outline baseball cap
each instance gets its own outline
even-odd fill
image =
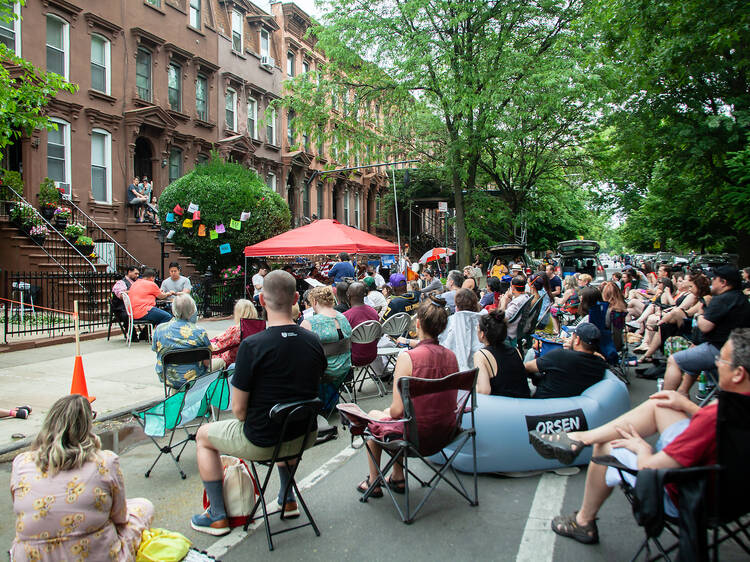
[[[374,290],[376,286],[374,278],[370,276],[365,276],[362,281],[368,289],[369,290]]]
[[[513,264],[510,268],[511,271],[516,270],[521,271],[522,269],[521,265],[517,264]]]
[[[591,345],[598,345],[600,338],[600,331],[594,324],[587,322],[583,322],[576,327],[574,333],[583,341]]]
[[[398,273],[390,275],[390,276],[388,285],[392,287],[400,287],[406,285],[406,278],[403,274]]]
[[[714,276],[724,280],[735,289],[741,288],[741,277],[739,269],[728,264],[726,265],[721,265],[713,269]]]

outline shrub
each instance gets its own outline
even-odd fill
[[[55,185],[54,181],[47,177],[41,182],[39,190],[38,201],[40,207],[48,207],[57,208],[61,198],[60,193]]]
[[[15,201],[17,198],[13,192],[6,188],[6,186],[11,188],[20,195],[23,195],[23,180],[21,174],[15,171],[1,170],[2,178],[0,185],[0,197],[5,201]]]
[[[264,240],[287,230],[290,223],[290,212],[284,200],[276,193],[268,189],[255,172],[238,164],[224,161],[214,154],[209,162],[198,166],[194,170],[167,186],[158,201],[159,215],[163,228],[176,230],[172,241],[203,271],[210,265],[215,270],[241,262],[244,247]],[[200,206],[201,221],[196,221],[192,229],[182,228],[182,219],[192,217],[186,210],[191,202]],[[231,218],[239,221],[242,211],[250,211],[250,220],[243,222],[240,232],[229,228]],[[166,222],[166,215],[174,209],[177,204],[185,211],[182,217],[176,216],[179,222],[171,223]],[[224,224],[227,230],[215,240],[210,239],[209,232],[216,224]],[[226,243],[231,244],[231,253],[219,254],[219,246]],[[200,223],[206,226],[206,236],[198,237],[198,230]]]
[[[10,212],[10,218],[15,221],[18,221],[24,224],[32,224],[38,221],[35,209],[27,203],[19,202],[14,205]]]

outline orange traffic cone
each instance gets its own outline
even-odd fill
[[[84,372],[82,358],[80,352],[79,326],[78,307],[78,301],[74,301],[74,317],[76,353],[73,376],[71,387],[70,394],[78,394],[84,396],[90,403],[96,400],[96,396],[89,396]]]
[[[70,394],[78,394],[83,396],[91,402],[95,401],[96,397],[94,396],[89,396],[83,366],[82,357],[79,355],[75,357],[75,362]]]

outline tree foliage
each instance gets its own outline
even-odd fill
[[[42,71],[24,59],[17,56],[0,42],[0,107],[0,150],[22,136],[31,134],[34,129],[56,129],[56,125],[50,121],[44,110],[47,103],[61,91],[74,92],[78,89],[77,85],[68,83],[63,77],[55,73]],[[25,4],[24,0],[11,0],[0,4],[0,20],[7,23],[16,19],[14,4]]]
[[[159,213],[162,224],[176,231],[172,240],[203,271],[209,266],[216,268],[235,265],[241,261],[244,247],[259,242],[288,230],[291,216],[288,206],[278,194],[268,188],[255,172],[236,163],[222,161],[214,152],[209,162],[198,166],[165,188],[159,200]],[[186,210],[190,203],[196,203],[200,209],[200,221],[196,221],[192,228],[181,227],[182,217],[177,217],[180,223],[166,223],[166,215],[178,205],[185,211],[184,218],[190,217]],[[231,219],[239,220],[243,210],[251,213],[250,219],[242,223],[242,227],[239,231],[229,228]],[[224,224],[227,231],[211,241],[208,231],[219,224]],[[226,254],[219,254],[219,245],[229,243],[232,251]],[[206,226],[206,236],[197,236],[200,223]]]

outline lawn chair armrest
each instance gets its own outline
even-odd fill
[[[400,424],[411,420],[405,418],[394,420],[381,420],[370,416],[361,409],[357,404],[351,403],[344,403],[335,405],[341,416],[342,424],[350,426],[351,435],[362,435],[370,422],[386,424]]]
[[[617,469],[628,473],[636,477],[638,473],[638,469],[634,469],[623,464],[618,459],[611,455],[604,455],[602,456],[592,457],[591,460],[593,463]]]

